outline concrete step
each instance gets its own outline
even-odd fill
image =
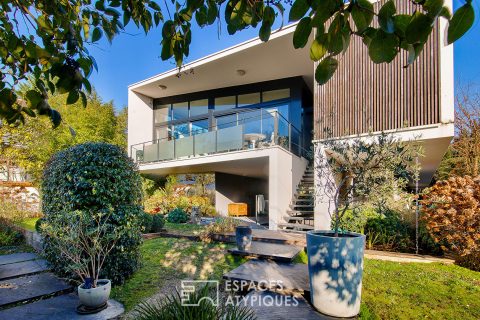
[[[283,292],[297,292],[304,293],[305,291],[309,291],[309,286],[308,269],[307,265],[303,264],[284,263],[265,260],[255,260],[250,260],[224,275],[223,278],[230,280],[244,281],[258,285],[259,283],[268,287],[265,289],[278,289],[278,284],[282,285]]]
[[[42,259],[37,259],[39,260],[35,260],[23,261],[14,263],[6,264],[0,266],[0,280],[6,280],[28,275],[34,274],[50,270],[46,261]]]
[[[281,223],[277,225],[283,229],[283,230],[287,230],[289,228],[296,230],[306,231],[309,230],[314,230],[314,227],[310,225],[295,223]]]
[[[287,210],[287,214],[291,215],[289,216],[307,215],[313,215],[314,213],[314,211],[312,210]]]
[[[23,302],[31,300],[69,292],[73,291],[73,287],[64,281],[58,278],[53,274],[48,272],[29,276],[21,277],[9,280],[0,281],[0,292],[2,293],[0,296],[0,308],[4,309],[4,308]]]
[[[292,216],[287,216],[285,219],[287,223],[291,223],[289,222],[294,221],[294,223],[300,221],[306,221],[304,220],[310,221],[314,220],[314,219],[313,215],[312,217]]]
[[[298,254],[302,250],[300,247],[292,245],[252,241],[251,248],[244,250],[240,250],[236,247],[228,250],[231,254],[244,256],[283,262],[291,262]]]
[[[313,210],[314,205],[312,204],[292,204],[289,206],[293,209],[298,208],[312,208]]]

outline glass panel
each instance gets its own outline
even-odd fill
[[[238,107],[246,106],[249,105],[256,104],[260,103],[260,93],[258,92],[256,93],[255,93],[240,95],[238,97]]]
[[[158,144],[152,144],[144,147],[143,161],[146,162],[150,162],[157,161],[158,159]]]
[[[155,138],[156,140],[160,139],[164,139],[169,138],[169,135],[170,131],[168,126],[162,126],[160,127],[156,127],[155,130]]]
[[[238,150],[243,148],[243,126],[239,125],[241,126],[237,126],[219,130],[217,132],[217,152],[224,151],[234,150]]]
[[[277,144],[283,147],[288,150],[289,148],[289,137],[288,122],[284,119],[280,117],[279,116],[278,123],[278,133]]]
[[[192,135],[200,134],[201,133],[208,132],[209,130],[209,123],[208,119],[204,119],[200,120],[191,122],[192,126],[191,129]]]
[[[275,143],[274,131],[275,125],[275,117],[276,113],[275,109],[264,109],[263,113],[262,114],[262,132],[266,137],[266,141],[264,142],[267,142],[271,144]]]
[[[236,114],[232,114],[230,115],[223,116],[219,117],[216,117],[216,122],[217,130],[234,126],[238,125],[237,124],[237,116]]]
[[[208,113],[208,99],[204,99],[202,100],[191,101],[190,103],[190,117],[206,114]]]
[[[215,131],[211,131],[213,132],[209,132],[195,135],[194,137],[195,149],[195,154],[203,154],[214,153],[216,150],[216,136],[217,132]]]
[[[171,117],[170,110],[170,105],[161,105],[163,106],[159,106],[159,108],[154,110],[154,115],[155,123],[163,123],[171,120],[170,115]]]
[[[279,89],[281,90],[265,91],[263,92],[262,97],[263,102],[265,102],[282,99],[289,98],[290,96],[290,89]]]
[[[236,97],[234,96],[229,96],[227,97],[223,97],[215,98],[215,111],[222,111],[232,109],[236,107]]]
[[[175,125],[173,130],[174,136],[175,139],[184,138],[189,136],[190,134],[189,125],[190,124],[187,123],[183,124]]]
[[[168,141],[163,140],[165,141],[161,141],[158,143],[159,153],[159,160],[169,160],[174,159],[174,140]]]
[[[193,155],[193,136],[192,136],[184,138],[175,140],[174,139],[175,145],[175,154],[176,158],[184,157]]]
[[[240,113],[238,114],[239,120],[239,124],[244,124],[244,132],[247,133],[251,133],[260,134],[262,129],[261,126],[261,120],[262,110],[258,109],[260,110],[256,110],[244,113]]]
[[[177,120],[184,119],[188,118],[188,102],[183,102],[181,103],[177,103],[172,105],[173,107],[173,120]]]

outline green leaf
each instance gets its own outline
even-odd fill
[[[53,109],[51,109],[50,112],[50,117],[53,127],[54,128],[58,127],[61,123],[62,119],[60,113],[57,111]]]
[[[393,16],[394,16],[396,12],[396,8],[394,3],[392,0],[388,0],[382,7],[379,11],[378,16],[378,20],[379,24],[383,31],[384,31],[388,33],[393,33],[394,31],[394,21]]]
[[[353,19],[356,26],[358,32],[362,32],[368,27],[369,27],[373,19],[374,15],[374,11],[372,3],[368,0],[360,0],[353,5],[351,13]]]
[[[294,32],[293,39],[293,44],[295,49],[302,48],[307,44],[310,35],[312,30],[311,19],[308,17],[306,17],[301,19],[296,28]]]
[[[92,42],[96,42],[97,41],[101,38],[102,34],[101,28],[97,27],[93,30],[92,38]]]
[[[84,107],[88,106],[87,105],[87,99],[86,94],[82,91],[79,92],[81,99],[83,108]]]
[[[66,102],[69,106],[69,104],[73,104],[77,102],[79,98],[79,92],[77,90],[73,90],[69,92]]]
[[[206,25],[208,21],[208,16],[207,7],[203,6],[196,11],[195,16],[196,21],[199,26],[202,27]]]
[[[334,74],[336,70],[338,67],[338,61],[335,59],[331,57],[326,57],[328,58],[323,59],[318,65],[315,72],[315,78],[317,82],[321,85],[322,85],[328,82]]]
[[[444,1],[445,0],[426,0],[424,4],[423,3],[423,8],[431,18],[435,19],[436,18],[440,15],[443,9]]]
[[[433,28],[433,19],[426,15],[418,11],[416,11],[413,15],[411,20],[405,32],[406,39],[408,43],[412,44],[419,43],[424,43],[428,40],[428,36],[429,36]]]
[[[375,36],[371,41],[368,47],[368,52],[371,60],[375,63],[391,62],[396,56],[398,52],[399,40],[396,35],[387,33],[382,30],[378,30]]]
[[[453,43],[461,37],[470,29],[473,24],[475,17],[474,9],[470,2],[468,2],[458,9],[454,14],[452,18],[449,23],[448,30],[447,40],[449,44]]]
[[[171,43],[171,40],[163,40],[162,42],[161,59],[165,61],[166,60],[167,60],[173,56],[173,51]]]
[[[340,53],[344,50],[344,36],[343,31],[345,27],[345,23],[344,16],[338,13],[335,18],[330,25],[328,32],[328,49],[332,54],[336,55]]]
[[[411,20],[412,16],[405,14],[400,14],[395,16],[394,15],[393,21],[394,19],[394,25],[395,31],[398,35],[402,37],[402,38],[405,37],[405,33],[409,24]]]
[[[310,49],[310,56],[311,60],[316,61],[318,61],[324,57],[328,50],[326,45],[324,44],[326,39],[326,36],[327,35],[323,34],[313,41],[311,46]],[[320,39],[325,39],[324,42]]]
[[[43,99],[42,95],[37,91],[35,90],[30,90],[26,92],[25,96],[27,103],[27,104],[30,108],[35,109],[37,106]]]
[[[295,0],[290,10],[289,16],[289,20],[290,22],[295,21],[297,21],[303,18],[307,12],[310,7],[307,0]]]
[[[259,31],[259,37],[262,41],[267,42],[269,39],[271,32],[271,26],[267,23],[263,22],[261,27]]]
[[[273,8],[269,6],[268,6],[264,8],[263,21],[271,25],[273,25],[274,19],[275,21],[275,13]]]
[[[413,45],[409,45],[408,50],[407,66],[413,64],[422,51],[424,47],[424,44],[417,44]]]

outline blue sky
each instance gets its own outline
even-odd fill
[[[130,24],[124,32],[116,37],[111,45],[104,40],[97,46],[89,48],[91,54],[96,58],[99,70],[93,73],[90,79],[100,96],[106,101],[113,100],[115,107],[119,109],[127,105],[127,86],[131,84],[175,67],[173,60],[169,61],[162,61],[160,57],[161,28],[153,30],[147,35]],[[476,7],[476,21],[473,28],[461,39],[454,44],[454,51],[455,83],[472,83],[476,85],[480,84],[480,43],[479,39],[480,23],[480,10],[477,2],[473,2]],[[233,36],[228,35],[225,25],[221,26],[220,35],[218,26],[215,24],[204,29],[194,26],[190,54],[186,62],[194,60],[257,36],[258,31],[251,28],[240,32]],[[464,0],[453,0],[455,8],[462,4]],[[286,23],[287,16],[283,19]]]

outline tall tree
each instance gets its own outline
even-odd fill
[[[94,91],[87,99],[87,104],[84,108],[79,102],[69,107],[64,104],[65,95],[55,95],[49,98],[50,103],[63,114],[64,120],[59,127],[53,129],[48,119],[43,118],[37,119],[28,119],[23,126],[16,126],[4,124],[0,127],[1,149],[0,159],[23,169],[33,177],[36,183],[40,180],[44,165],[53,153],[79,143],[90,142],[107,142],[126,148],[125,111],[121,112],[117,118],[112,102],[104,103]]]
[[[347,49],[352,36],[362,37],[371,59],[374,63],[387,63],[392,61],[402,49],[409,53],[408,64],[412,64],[421,52],[438,19],[447,19],[449,23],[447,41],[451,43],[457,40],[472,26],[475,17],[471,0],[461,0],[465,3],[452,15],[442,0],[396,0],[412,3],[416,9],[413,13],[397,12],[395,2],[391,0],[375,5],[368,0],[257,0],[176,0],[159,2],[151,0],[0,0],[0,117],[10,123],[24,122],[25,115],[49,115],[55,127],[61,123],[61,116],[48,100],[49,93],[67,93],[67,104],[74,104],[80,99],[85,106],[91,87],[88,78],[93,69],[98,67],[86,48],[90,44],[95,44],[103,35],[110,41],[131,22],[146,32],[157,26],[162,27],[161,56],[163,60],[174,58],[178,67],[182,65],[184,57],[188,56],[192,35],[192,19],[201,27],[214,24],[223,15],[229,35],[247,28],[260,26],[258,35],[262,41],[268,41],[275,21],[280,17],[283,23],[284,3],[291,5],[288,21],[298,21],[293,37],[293,47],[300,48],[310,45],[310,59],[319,62],[314,76],[321,85],[332,77],[339,63],[336,57]],[[22,96],[17,93],[17,85],[32,76],[37,87],[28,91]],[[315,40],[309,42],[310,36],[315,29]]]
[[[460,87],[456,96],[455,125],[455,135],[454,140],[441,163],[437,176],[441,179],[445,179],[453,175],[463,176],[468,175],[472,177],[480,176],[480,93],[474,91],[471,85]]]

